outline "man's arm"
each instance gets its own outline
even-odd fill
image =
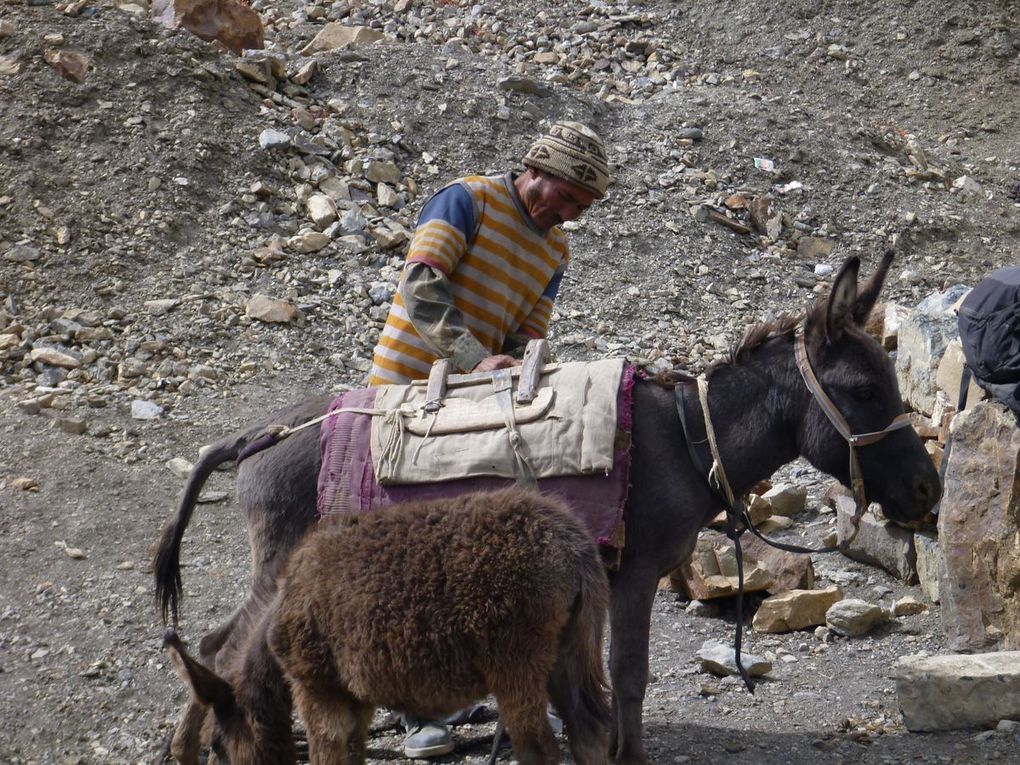
[[[471,371],[484,359],[491,355],[470,331],[460,310],[455,307],[448,279],[443,273],[421,262],[408,262],[399,288],[405,309],[412,324],[420,337],[430,344],[439,356],[452,358],[456,366],[463,372]]]

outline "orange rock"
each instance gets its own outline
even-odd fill
[[[259,15],[241,0],[154,0],[151,16],[168,28],[183,27],[201,39],[208,41],[216,40],[239,56],[244,49],[260,49],[264,47],[264,29]]]

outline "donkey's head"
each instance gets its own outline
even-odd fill
[[[893,257],[891,252],[886,252],[877,271],[865,285],[858,287],[859,258],[849,258],[840,269],[828,299],[810,309],[805,319],[804,336],[807,360],[823,391],[845,420],[851,434],[860,435],[884,431],[904,410],[892,362],[879,343],[862,329],[875,304]],[[932,508],[942,494],[938,474],[918,435],[909,427],[892,430],[868,445],[861,445],[856,448],[867,499],[880,503],[887,517],[902,521],[917,519]],[[817,396],[804,413],[798,428],[799,451],[814,465],[851,487],[850,445],[823,410],[822,397]]]
[[[220,765],[277,765],[298,762],[292,733],[291,704],[284,680],[270,653],[258,644],[256,635],[239,662],[238,681],[233,684],[191,657],[175,630],[168,630],[164,636],[164,645],[177,672],[190,689],[196,701],[208,710],[202,732],[202,743],[214,752]]]

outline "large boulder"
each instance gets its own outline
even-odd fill
[[[903,311],[898,334],[895,367],[901,394],[911,408],[930,416],[933,412],[936,389],[935,379],[940,362],[950,342],[958,336],[957,320],[953,307],[966,292],[968,288],[958,285],[944,292],[935,293],[924,300],[913,311]]]
[[[1020,648],[1020,546],[1016,543],[1020,536],[1020,433],[1010,412],[998,403],[982,402],[956,416],[951,430],[952,450],[946,473],[938,524],[945,576],[939,584],[943,621],[950,647],[957,651]]]
[[[931,731],[994,726],[999,720],[1020,720],[1020,651],[971,655],[905,656],[896,667],[896,689],[905,726],[912,731]]]

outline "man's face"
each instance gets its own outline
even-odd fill
[[[543,230],[547,230],[563,222],[576,219],[591,205],[595,198],[592,193],[570,182],[543,171],[531,169],[520,192],[521,198],[525,208],[536,225]]]

